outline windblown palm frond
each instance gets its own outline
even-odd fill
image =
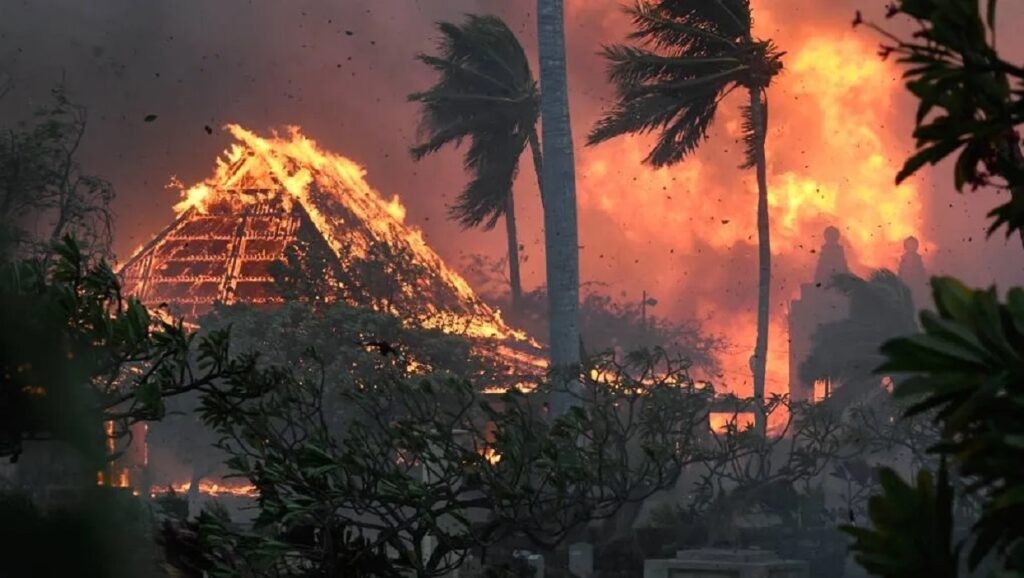
[[[850,274],[835,275],[830,285],[850,297],[850,316],[890,324],[896,324],[913,329],[915,323],[915,309],[911,291],[897,274],[887,269],[874,271],[866,281]]]
[[[524,51],[514,34],[501,19],[493,16],[468,15],[463,24],[441,23],[437,25],[442,34],[437,55],[418,55],[419,60],[440,74],[438,82],[428,90],[411,94],[408,99],[422,105],[418,144],[411,149],[412,156],[418,160],[448,145],[460,146],[465,139],[472,141],[463,163],[473,178],[451,209],[451,216],[466,228],[482,225],[490,230],[505,213],[518,167],[518,160],[535,128],[539,113],[539,93]]]
[[[766,163],[764,147],[767,131],[767,89],[773,78],[782,71],[782,54],[770,40],[755,40],[752,33],[752,16],[749,0],[638,0],[626,10],[633,18],[634,31],[628,36],[635,45],[605,47],[604,54],[609,63],[608,75],[616,91],[616,99],[610,110],[596,123],[588,137],[588,145],[594,145],[623,135],[658,133],[655,142],[644,162],[657,168],[681,162],[705,140],[721,100],[738,88],[748,91],[750,108],[744,112],[743,138],[747,147],[743,167],[757,169],[758,288],[757,337],[752,362],[754,398],[763,400],[767,364],[771,261]],[[765,415],[758,413],[757,428],[764,432]]]
[[[641,46],[606,46],[602,52],[609,63],[608,75],[616,90],[617,98],[612,108],[595,126],[588,138],[588,144],[596,144],[626,134],[644,134],[660,130],[657,142],[644,162],[659,167],[678,162],[694,151],[705,138],[720,101],[734,89],[742,87],[763,90],[781,67],[780,54],[770,41],[755,41],[750,37],[751,14],[747,0],[662,0],[657,2],[640,1],[628,9],[637,29],[629,36]],[[749,122],[745,131],[749,149],[756,146],[757,132]],[[745,160],[752,165],[754,156],[752,152]]]
[[[728,46],[737,46],[749,33],[753,21],[748,0],[664,0],[653,2],[646,0],[638,0],[626,10],[632,17],[636,29],[629,37],[661,48],[674,49],[685,49],[692,54]]]
[[[505,213],[505,207],[518,171],[518,161],[525,144],[520,134],[495,132],[476,133],[465,157],[465,166],[468,172],[474,176],[463,192],[449,210],[449,216],[465,228],[469,228],[482,225],[486,229],[492,229]]]

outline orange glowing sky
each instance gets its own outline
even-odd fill
[[[324,147],[365,165],[370,184],[389,198],[400,194],[409,222],[420,226],[428,242],[453,265],[471,252],[500,256],[505,246],[502,231],[459,233],[445,218],[445,208],[465,182],[458,153],[448,152],[415,165],[406,153],[415,138],[416,108],[404,97],[432,82],[430,71],[412,61],[413,53],[432,50],[433,21],[458,19],[466,11],[502,14],[534,55],[534,2],[525,0],[306,0],[288,3],[266,0],[99,1],[42,0],[14,6],[11,17],[0,23],[0,71],[8,70],[17,83],[11,107],[23,112],[65,73],[70,89],[89,106],[92,125],[82,158],[92,171],[113,181],[120,193],[117,249],[123,255],[168,223],[178,193],[162,189],[172,174],[191,184],[204,179],[230,136],[203,130],[235,122],[258,131],[294,123]],[[983,242],[984,214],[995,203],[990,195],[958,197],[949,189],[949,167],[941,167],[897,188],[892,184],[894,172],[910,149],[910,102],[900,86],[898,69],[875,56],[876,38],[849,25],[855,8],[880,16],[884,3],[855,0],[755,0],[756,33],[773,38],[787,54],[784,73],[772,87],[768,154],[774,264],[769,390],[782,391],[787,383],[785,324],[786,303],[812,274],[822,229],[831,223],[841,228],[854,271],[896,266],[903,237],[913,233],[925,241],[926,262],[933,270],[954,272],[974,283],[1024,283],[1024,270],[1004,264],[1020,261],[1020,243]],[[739,100],[725,102],[710,139],[694,157],[672,169],[653,171],[640,165],[647,142],[625,139],[577,151],[583,281],[599,281],[617,298],[639,301],[643,289],[658,298],[657,315],[697,317],[735,343],[720,381],[738,392],[749,391],[747,360],[753,343],[755,298],[755,196],[751,175],[737,169],[743,144],[737,142]],[[566,0],[572,118],[578,146],[611,97],[598,47],[623,40],[629,24],[614,0]],[[543,280],[543,237],[533,169],[525,157],[517,190],[526,284],[533,287]],[[1024,14],[1003,9],[1006,30],[1024,25]],[[1003,49],[1020,55],[1024,43],[1007,33]],[[146,114],[159,115],[154,123],[141,122]]]
[[[786,324],[787,303],[812,274],[822,230],[831,224],[841,228],[854,270],[897,266],[903,239],[912,234],[924,239],[927,250],[935,247],[923,230],[924,214],[918,181],[895,187],[892,179],[909,144],[899,120],[901,88],[895,66],[876,57],[874,41],[842,20],[830,25],[787,33],[778,23],[789,16],[784,3],[759,2],[754,4],[758,34],[773,37],[787,53],[785,73],[770,90],[770,131],[767,148],[774,271],[768,378],[768,391],[785,392],[788,382]],[[651,139],[626,139],[582,151],[578,163],[583,221],[584,277],[618,276],[642,280],[644,289],[662,298],[671,315],[693,315],[707,319],[707,328],[728,336],[735,346],[726,359],[724,382],[736,391],[749,391],[748,360],[755,336],[756,274],[756,185],[751,172],[737,169],[741,153],[739,109],[746,95],[737,94],[724,104],[712,136],[696,156],[675,167],[656,171],[640,166]],[[613,246],[627,246],[630,250],[601,250],[605,227],[588,226],[588,217],[617,223],[622,233]],[[627,23],[604,14],[601,21],[611,37],[621,37]],[[592,11],[592,3],[574,2],[574,11]]]

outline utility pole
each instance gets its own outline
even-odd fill
[[[646,346],[648,333],[647,329],[646,310],[648,306],[652,307],[657,305],[658,301],[654,297],[649,297],[645,289],[642,293],[641,312],[641,336],[644,346]]]
[[[646,290],[642,291],[641,314],[641,328],[642,336],[646,342],[646,317],[647,295]]]

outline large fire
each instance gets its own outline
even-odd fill
[[[824,227],[835,224],[842,232],[849,262],[857,274],[876,267],[896,267],[903,238],[918,236],[927,260],[937,247],[922,232],[921,182],[893,185],[894,173],[911,148],[909,121],[913,110],[904,96],[897,65],[877,57],[875,38],[850,28],[853,1],[753,0],[757,37],[772,37],[787,54],[783,73],[770,88],[769,181],[774,255],[768,386],[770,392],[785,392],[788,383],[786,318],[788,302],[812,275]],[[755,190],[751,173],[738,169],[743,144],[737,141],[744,95],[736,94],[722,103],[711,138],[690,158],[674,168],[655,171],[640,164],[650,144],[646,139],[624,139],[593,148],[577,147],[582,280],[606,283],[617,298],[639,301],[644,289],[660,302],[653,314],[666,317],[694,317],[705,320],[705,330],[726,336],[734,347],[723,357],[723,373],[711,380],[739,394],[750,392],[749,360],[755,337],[756,274]],[[178,210],[202,210],[229,188],[232,163],[248,162],[265,164],[267,176],[281,182],[291,198],[302,204],[326,180],[346,182],[369,195],[355,207],[367,217],[385,217],[401,226],[378,226],[375,233],[423,248],[423,235],[403,222],[404,206],[395,198],[378,195],[367,186],[360,166],[323,150],[296,132],[264,138],[238,127],[230,127],[239,143],[227,152],[212,177],[186,190]],[[597,51],[600,44],[625,42],[631,26],[614,2],[567,0],[570,86],[577,146],[605,106],[610,92]],[[387,120],[355,124],[354,130],[384,132],[397,174],[414,172],[398,153],[408,146],[400,130],[413,122],[414,110],[395,99]],[[521,236],[529,252],[539,245],[539,203],[530,174],[518,181]],[[420,190],[431,202],[464,186],[461,174],[447,166],[435,182],[393,180]],[[434,219],[429,228],[447,255],[463,249],[464,237],[448,234],[453,226]],[[543,284],[543,260],[533,253],[524,268],[527,284]],[[407,84],[370,74],[379,93],[407,94]],[[336,114],[352,116],[373,106],[355,97]],[[326,113],[287,109],[281,111],[311,125]],[[514,3],[495,8],[510,21],[522,15]],[[487,324],[473,327],[480,334],[507,334],[507,328]],[[457,274],[445,269],[445,275],[466,295],[469,289]],[[485,239],[496,255],[502,248],[501,235],[488,235]],[[323,90],[308,82],[310,99]],[[532,52],[534,40],[525,32],[524,43]],[[352,154],[373,155],[372,151],[352,149]]]
[[[507,326],[499,313],[481,302],[464,279],[447,265],[425,242],[421,231],[404,223],[406,210],[397,196],[386,199],[366,183],[364,169],[347,158],[324,151],[293,126],[285,133],[263,138],[235,124],[225,127],[237,141],[218,159],[213,176],[184,190],[175,208],[180,220],[192,220],[169,233],[171,241],[240,242],[242,248],[215,252],[183,246],[160,250],[160,240],[152,241],[129,260],[124,269],[144,293],[156,274],[163,286],[220,282],[223,288],[233,282],[273,284],[274,280],[255,262],[284,258],[266,248],[301,227],[301,219],[308,217],[343,269],[353,272],[370,259],[396,271],[389,273],[395,286],[386,297],[364,304],[396,314],[425,328],[436,328],[474,338],[526,342],[526,335]],[[219,278],[193,263],[219,258],[229,262],[237,252],[243,264],[228,267]],[[195,299],[195,289],[188,289],[185,296],[172,289],[160,298],[166,301]],[[241,235],[225,225],[225,219],[239,220],[244,231]],[[144,262],[143,252],[157,253],[155,269]],[[224,302],[245,299],[222,288]],[[263,222],[284,210],[277,222],[268,222],[257,229],[250,222]],[[416,306],[405,309],[395,304],[403,300]],[[168,271],[180,271],[179,278],[166,277]],[[271,299],[264,290],[258,298],[263,302]],[[397,256],[374,254],[393,250]],[[209,215],[213,222],[204,224],[201,219]]]
[[[787,304],[799,291],[799,283],[811,281],[825,226],[839,227],[850,264],[856,274],[882,267],[896,269],[905,237],[918,236],[926,255],[936,248],[922,233],[923,211],[918,183],[894,184],[894,177],[910,147],[898,100],[903,90],[897,65],[878,58],[873,40],[852,32],[845,17],[826,26],[790,32],[774,19],[784,6],[754,2],[757,30],[775,38],[787,53],[784,73],[769,90],[770,110],[767,149],[773,271],[767,391],[784,394],[788,386]],[[726,336],[733,346],[723,359],[723,373],[715,381],[738,394],[750,394],[752,377],[749,363],[756,335],[756,184],[753,173],[736,168],[742,161],[740,108],[747,95],[733,95],[722,103],[710,138],[695,154],[675,167],[655,170],[641,164],[652,143],[648,138],[623,139],[580,151],[578,166],[580,189],[583,278],[608,282],[639,297],[642,288],[660,299],[659,315],[705,318],[707,330]],[[617,16],[597,15],[597,7],[571,2],[574,11],[603,24],[605,41],[624,42],[629,24]],[[607,225],[618,225],[621,235],[614,244],[608,242]],[[580,115],[585,123],[601,110],[596,106]]]
[[[200,481],[198,490],[200,494],[212,497],[218,497],[227,496],[253,498],[259,497],[258,491],[254,485],[245,483],[218,483],[204,479]],[[191,482],[175,482],[167,486],[153,488],[150,495],[154,497],[173,492],[177,494],[187,494],[191,489]]]

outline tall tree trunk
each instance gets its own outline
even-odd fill
[[[515,211],[514,194],[509,190],[505,215],[508,249],[508,255],[512,310],[515,315],[521,311],[522,291],[520,268],[519,249]]]
[[[767,109],[766,94],[762,100],[763,91],[759,88],[752,88],[750,92],[751,115],[754,126],[756,144],[756,168],[758,191],[757,225],[758,231],[758,286],[757,335],[753,362],[754,396],[757,403],[756,424],[757,431],[763,435],[766,431],[766,418],[763,407],[768,350],[771,267],[770,226],[768,208],[768,194],[766,174],[765,144],[767,129]]]
[[[544,209],[547,285],[549,299],[550,355],[552,378],[570,388],[576,379],[580,360],[578,317],[579,289],[578,238],[574,158],[569,109],[565,49],[563,0],[538,0],[537,7],[540,73],[543,160],[542,181]],[[559,415],[574,403],[571,391],[554,395],[551,409],[553,416]]]
[[[530,130],[528,138],[529,146],[531,151],[533,164],[538,184],[538,190],[543,209],[545,202],[544,195],[543,172],[543,159],[540,142],[537,134],[536,127]]]

